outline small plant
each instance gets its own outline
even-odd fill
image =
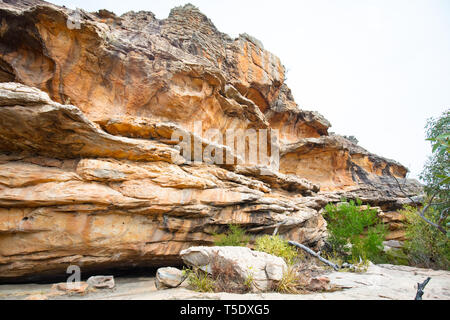
[[[324,252],[323,256],[328,260],[334,264],[338,265],[336,266],[341,266],[346,262],[342,255],[339,254],[334,250],[330,252]],[[331,266],[327,265],[324,265],[323,267],[328,270],[334,270]],[[343,271],[347,271],[342,268],[338,270],[340,271],[339,272]]]
[[[249,267],[249,272],[247,273],[247,277],[244,282],[244,287],[245,285],[249,292],[250,291],[251,291],[254,284],[254,277],[252,271],[252,267]]]
[[[230,223],[228,232],[224,234],[214,234],[215,238],[216,238],[215,242],[214,242],[216,246],[245,246],[248,244],[249,240],[249,236],[246,235],[245,230],[236,225],[231,225]]]
[[[280,293],[295,294],[299,293],[298,287],[299,285],[299,280],[295,270],[293,266],[289,264],[287,270],[283,273],[283,277],[282,278],[277,284],[275,290],[276,291]]]
[[[417,213],[417,209],[412,207],[407,206],[402,212],[406,217],[408,222],[406,232],[406,237],[407,239],[404,244],[408,258],[411,264],[416,266],[437,269],[450,269],[450,241],[447,236],[423,220]],[[426,213],[426,218],[433,222],[437,222],[440,217],[439,211],[431,208]]]
[[[347,262],[342,256],[338,254],[337,255],[336,251],[325,255],[327,260],[339,266],[338,272],[352,272],[361,273],[366,272],[369,266],[369,260],[360,258],[352,258]],[[331,271],[335,270],[330,266],[325,266],[325,268]]]
[[[350,262],[350,263],[352,266],[353,267],[349,268],[348,267],[349,271],[359,273],[363,273],[367,271],[370,264],[369,265],[369,260],[360,258],[359,261],[355,258],[353,258]]]
[[[188,278],[187,279],[189,285],[194,291],[201,292],[214,292],[215,284],[214,280],[209,277],[207,273],[199,268],[194,268],[192,269],[184,269],[183,271],[183,275]]]
[[[377,215],[377,211],[367,206],[363,206],[359,199],[355,203],[354,201],[344,202],[338,205],[328,204],[325,208],[325,217],[328,223],[328,230],[330,235],[328,240],[334,252],[345,257],[349,261],[353,259],[358,259],[377,261],[383,256],[383,243],[387,230],[384,224],[380,223]]]
[[[258,237],[255,242],[255,250],[265,252],[283,258],[288,265],[293,265],[297,258],[301,257],[298,252],[295,248],[288,244],[288,242],[277,235],[273,236],[266,235]]]

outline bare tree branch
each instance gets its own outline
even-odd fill
[[[333,267],[334,270],[339,271],[340,267],[339,266],[320,256],[320,254],[315,252],[306,246],[297,242],[293,241],[288,241],[289,244],[297,247],[300,248],[311,255],[315,257],[324,263],[332,267]]]

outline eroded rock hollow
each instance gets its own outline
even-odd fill
[[[223,232],[230,223],[240,225],[253,235],[273,232],[276,227],[281,235],[314,247],[320,247],[326,237],[326,223],[320,211],[329,202],[339,202],[342,197],[362,199],[366,203],[379,207],[384,219],[397,219],[396,210],[409,201],[398,187],[396,179],[410,197],[420,193],[420,184],[406,178],[407,169],[397,162],[374,155],[341,136],[328,133],[329,122],[317,112],[300,110],[284,80],[285,72],[282,63],[257,40],[245,34],[233,39],[217,30],[211,21],[192,5],[174,8],[167,19],[159,20],[150,12],[129,12],[119,17],[105,10],[94,13],[76,11],[35,0],[4,0],[0,5],[0,280],[22,279],[62,272],[70,265],[79,265],[82,269],[141,266],[160,266],[181,263],[179,252],[196,245],[213,245],[213,233]],[[224,134],[228,131],[251,130],[280,134],[270,152],[278,149],[279,166],[275,168],[251,161],[238,151],[233,153],[234,163],[189,162],[172,138],[175,130],[195,134],[203,150],[210,141],[202,135],[212,128]],[[391,239],[400,239],[403,233],[395,231],[401,223],[393,223]],[[216,148],[227,148],[216,141]],[[251,150],[249,141],[243,152]],[[200,131],[194,128],[201,122]]]

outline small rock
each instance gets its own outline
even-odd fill
[[[163,268],[159,268],[156,273],[156,278],[155,283],[156,287],[158,290],[166,288],[174,288],[180,286],[180,285],[185,279],[185,278],[182,271],[176,268],[170,267],[167,267]]]
[[[72,293],[83,294],[87,293],[88,288],[89,284],[83,281],[84,282],[72,282],[66,283],[68,282],[53,284],[52,286],[52,290],[63,291],[67,293]]]
[[[102,289],[111,289],[115,287],[115,283],[114,278],[111,274],[111,276],[92,276],[88,278],[87,283],[91,286],[95,288]]]
[[[308,289],[314,291],[326,291],[330,290],[331,286],[330,285],[330,280],[328,277],[322,276],[320,277],[316,277],[311,279],[309,285],[308,284]]]

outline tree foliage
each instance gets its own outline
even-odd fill
[[[431,142],[432,148],[432,154],[427,161],[421,174],[420,177],[425,183],[424,189],[427,195],[427,202],[425,208],[431,208],[428,220],[436,225],[443,232],[448,229],[448,212],[450,209],[450,155],[450,110],[446,110],[440,117],[429,119],[426,126],[426,134],[427,140]],[[447,230],[447,237],[449,235]]]
[[[431,142],[433,153],[428,159],[420,176],[420,177],[425,183],[425,190],[428,195],[436,194],[435,199],[448,200],[450,196],[449,184],[450,180],[450,147],[449,143],[450,131],[450,110],[446,110],[439,118],[432,118],[428,120],[426,127],[426,134],[427,140]]]

